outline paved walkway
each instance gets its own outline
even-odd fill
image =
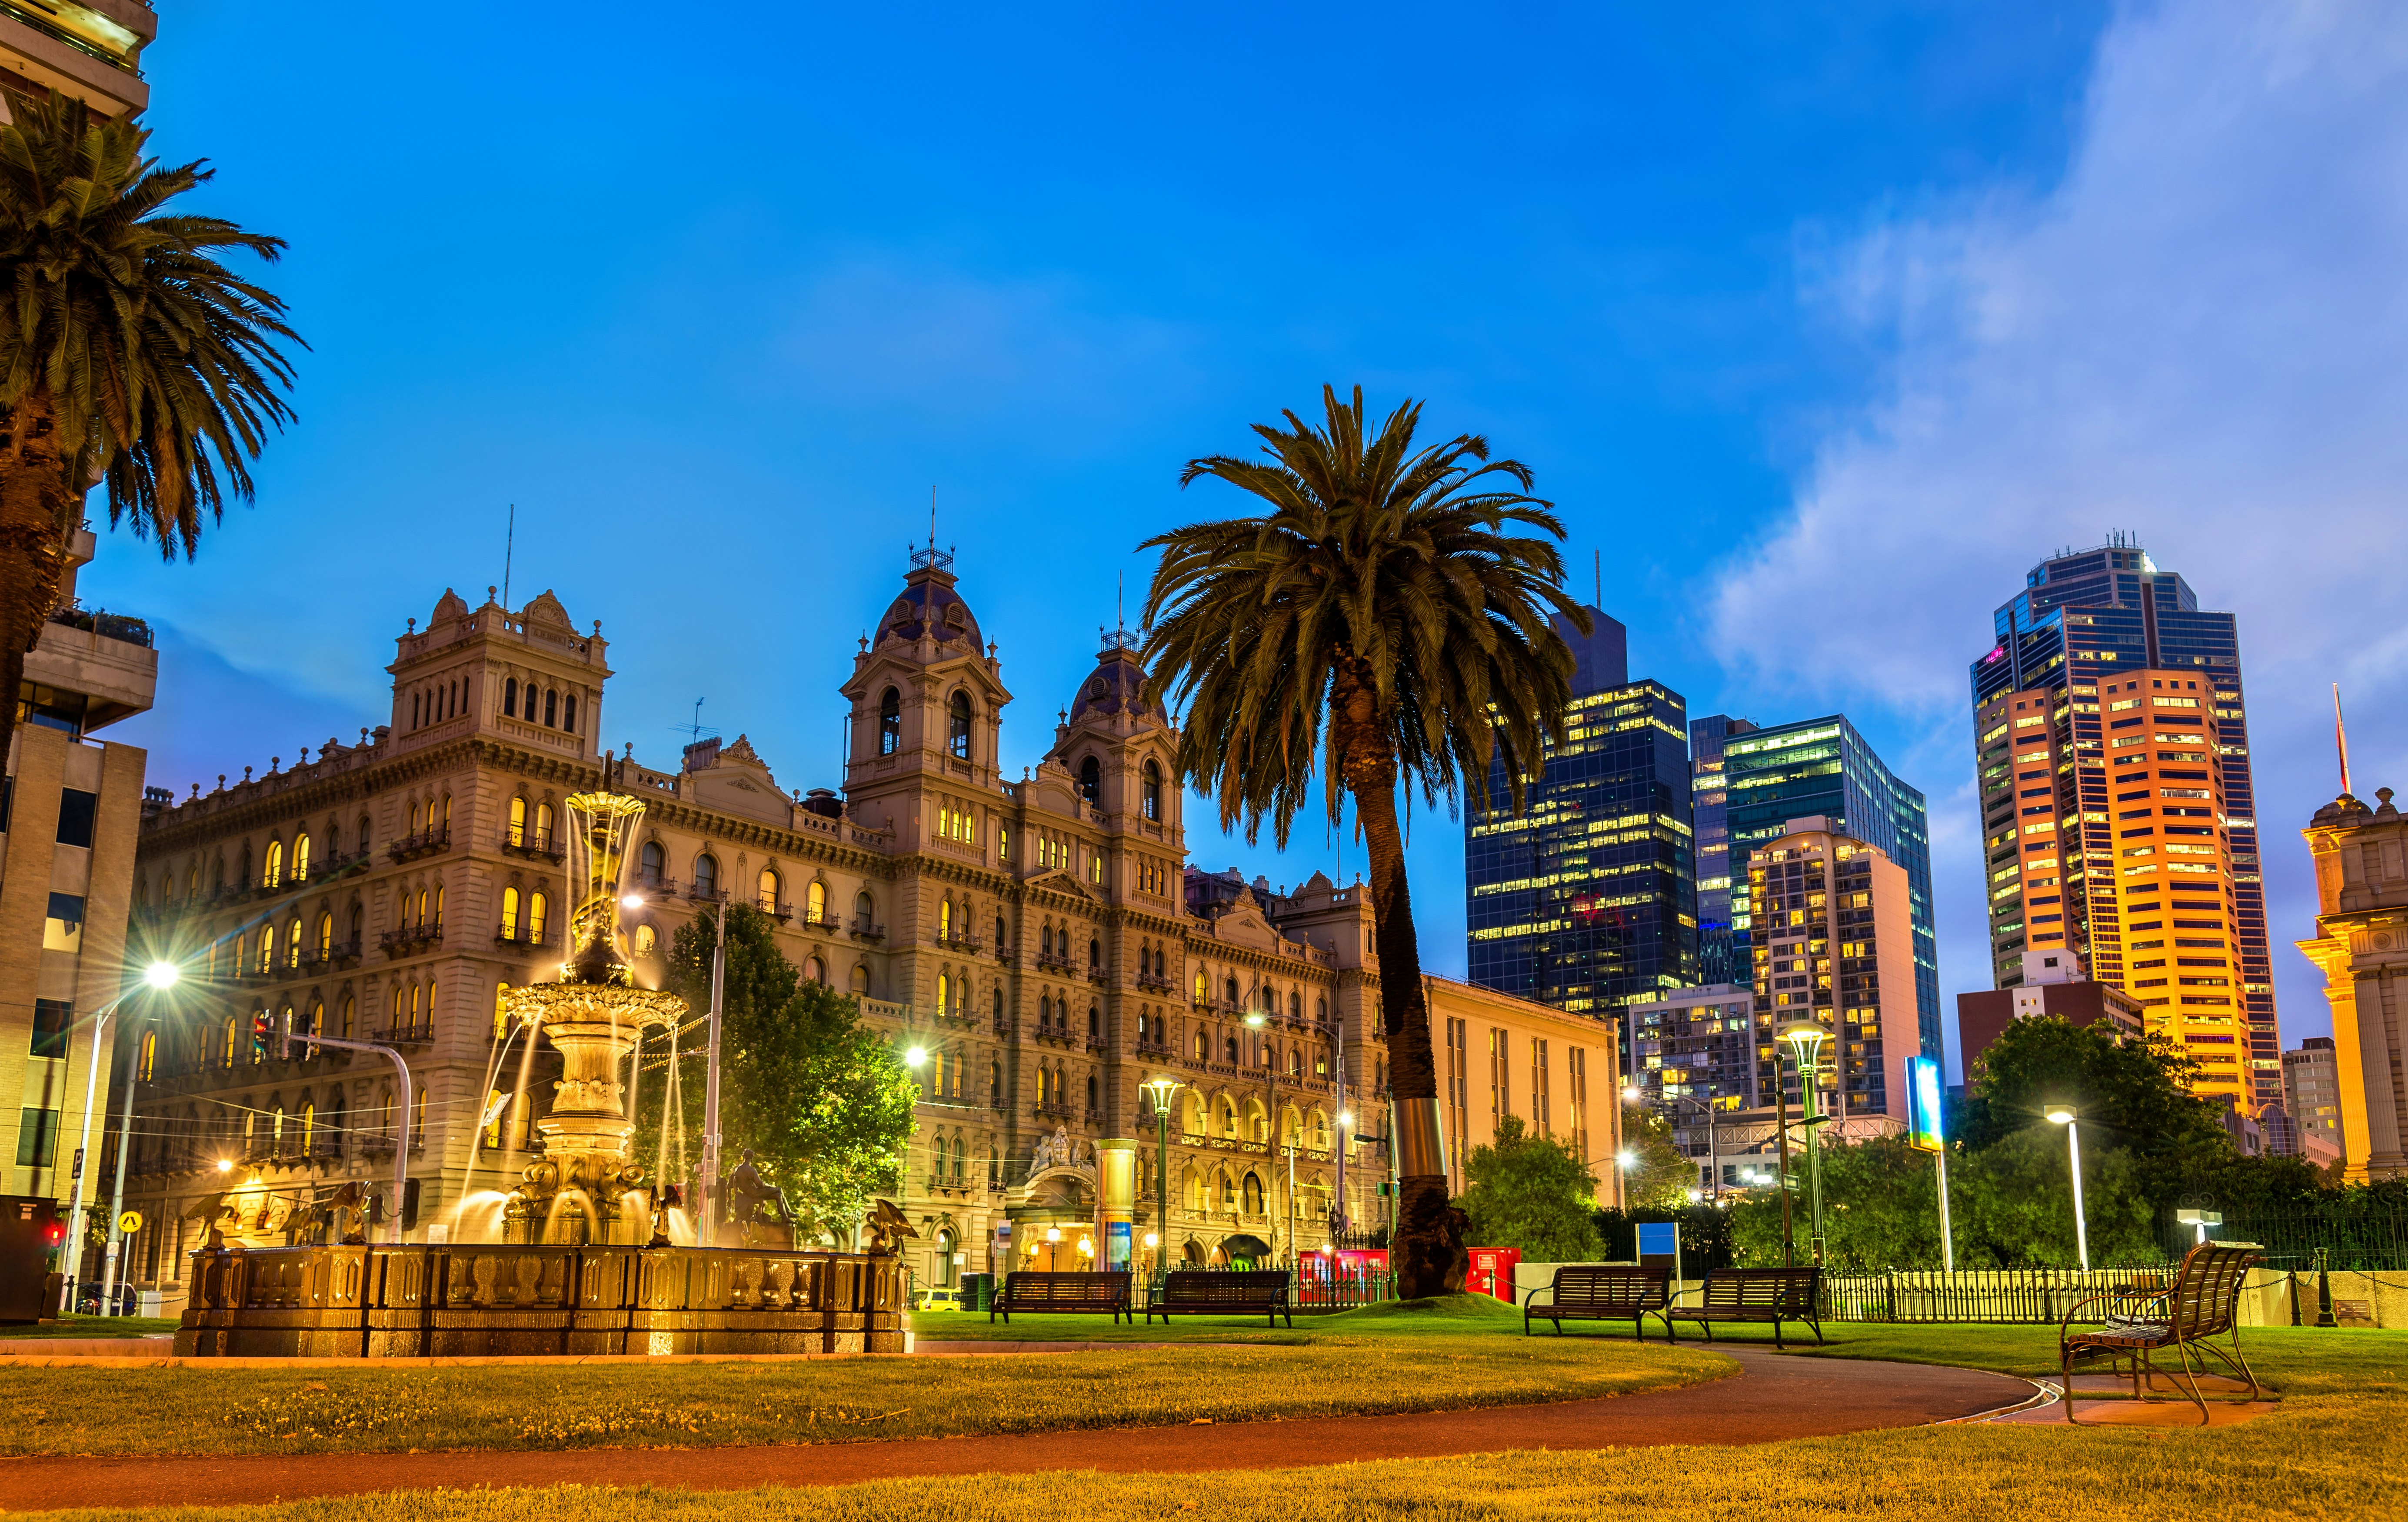
[[[1735,1445],[1954,1420],[2015,1405],[2033,1395],[2029,1382],[1978,1371],[1787,1356],[1718,1345],[1742,1367],[1740,1374],[1704,1385],[1564,1403],[1412,1414],[835,1444],[743,1447],[206,1457],[49,1457],[0,1459],[0,1510],[236,1504],[393,1490],[584,1484],[732,1489],[771,1485],[823,1486],[896,1477],[1062,1471],[1175,1472],[1307,1466],[1375,1459],[1449,1457],[1512,1449],[1583,1449],[1680,1443]]]

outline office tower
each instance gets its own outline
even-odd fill
[[[1492,771],[1488,807],[1470,821],[1466,842],[1469,980],[1476,984],[1570,1012],[1601,1015],[1696,981],[1695,881],[1685,707],[1682,697],[1656,682],[1628,680],[1623,626],[1594,608],[1596,630],[1584,638],[1559,618],[1556,625],[1579,662],[1563,741],[1548,749],[1515,816],[1501,764]]]
[[[2283,1054],[2284,1105],[2300,1140],[2299,1154],[2310,1155],[2312,1142],[2329,1150],[2329,1156],[2316,1157],[2319,1163],[2340,1157],[2343,1152],[2340,1072],[2334,1039],[2329,1037],[2303,1038],[2299,1047]]]
[[[1924,795],[1893,775],[1843,715],[1830,716],[1760,728],[1723,741],[1725,808],[1731,861],[1747,862],[1752,852],[1786,833],[1793,819],[1821,815],[1831,827],[1878,848],[1906,874],[1913,935],[1914,1018],[1920,1049],[1936,1056],[1942,1050],[1941,1008],[1932,913],[1928,819]],[[1756,961],[1748,883],[1733,872],[1729,917],[1735,957],[1753,973]]]
[[[150,7],[136,0],[86,0],[79,4],[43,4],[0,7],[0,93],[36,99],[54,93],[83,101],[102,116],[136,115],[148,106],[150,92],[138,67],[141,50],[154,37],[158,23]]]
[[[1742,937],[1734,939],[1732,890],[1723,749],[1727,738],[1752,732],[1758,726],[1749,720],[1718,714],[1692,721],[1690,727],[1693,811],[1695,830],[1699,981],[1706,985],[1746,983],[1753,977]]]
[[[95,1054],[96,1014],[116,1003],[122,989],[129,906],[137,832],[146,809],[144,749],[94,739],[95,732],[151,707],[158,666],[150,631],[140,619],[86,610],[77,604],[76,574],[94,554],[93,534],[80,528],[68,535],[67,567],[60,601],[26,660],[5,790],[0,790],[0,1040],[16,1059],[0,1067],[0,1145],[14,1156],[7,1194],[67,1198],[79,1147],[98,1157],[100,1125],[85,1136],[85,1100],[94,1060],[106,1063],[129,1026],[150,1012],[130,1006],[106,1033],[107,1047]]]
[[[1996,611],[1996,645],[1971,667],[1995,982],[2014,983],[2025,949],[2064,950],[2082,959],[2096,978],[2133,994],[2156,1029],[2179,1041],[2200,1066],[2196,1093],[2231,1095],[2251,1107],[2281,1098],[2280,1065],[2235,618],[2203,610],[2180,575],[2159,570],[2141,546],[2117,537],[2102,547],[2049,557],[2028,572],[2026,588]]]
[[[2024,952],[2021,980],[2010,986],[1960,993],[1957,997],[1959,1030],[1958,1056],[1962,1069],[1970,1073],[1982,1055],[2015,1020],[2042,1017],[2061,1018],[2080,1027],[2105,1022],[2119,1039],[2136,1039],[2144,1034],[2142,1008],[2128,994],[2086,977],[2078,958],[2066,951]]]
[[[2325,973],[2333,1026],[2332,1040],[2345,1180],[2356,1183],[2408,1176],[2408,819],[2394,806],[2390,788],[2377,790],[2378,808],[2371,808],[2346,791],[2316,812],[2304,833],[2313,854],[2319,901],[2318,936],[2296,943]]]
[[[1753,931],[1755,1040],[1759,1104],[1771,1100],[1778,1084],[1795,1102],[1799,1097],[1781,1032],[1807,1020],[1827,1027],[1820,1112],[1842,1122],[1853,1116],[1883,1116],[1902,1123],[1908,1119],[1907,1062],[1924,1049],[1920,1037],[1921,938],[1914,922],[1914,895],[1907,872],[1885,852],[1823,815],[1793,819],[1780,834],[1750,851],[1748,872]]]
[[[1711,984],[1630,1003],[1626,1012],[1632,1049],[1630,1081],[1644,1104],[1665,1117],[1673,1127],[1675,1144],[1700,1162],[1700,1185],[1713,1186],[1711,1160],[1718,1150],[1709,1122],[1756,1107],[1756,1041],[1752,996],[1748,986]],[[1738,1160],[1723,1165],[1729,1175]],[[1771,1104],[1769,1089],[1762,1102]]]

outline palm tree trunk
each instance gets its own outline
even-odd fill
[[[56,603],[66,563],[63,530],[68,502],[57,452],[53,411],[47,394],[36,393],[9,412],[0,412],[0,762],[10,756],[26,657],[39,638]]]
[[[1353,790],[1369,860],[1374,929],[1393,1100],[1389,1143],[1398,1150],[1399,1200],[1391,1256],[1399,1299],[1415,1299],[1461,1291],[1468,1270],[1462,1213],[1452,1206],[1438,1098],[1436,1066],[1400,832],[1392,787]]]

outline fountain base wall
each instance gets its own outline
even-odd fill
[[[184,1357],[453,1357],[903,1352],[905,1295],[899,1261],[892,1254],[586,1245],[439,1244],[203,1249],[192,1255],[190,1300],[173,1345]]]

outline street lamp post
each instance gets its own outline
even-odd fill
[[[1268,1145],[1275,1142],[1279,1133],[1279,1103],[1277,1096],[1278,1066],[1275,1054],[1267,1047],[1257,1047],[1257,1065],[1268,1072],[1267,1124],[1267,1158],[1268,1155]],[[1259,1009],[1246,1015],[1245,1024],[1259,1033],[1267,1025],[1267,1014]],[[1288,1248],[1290,1257],[1295,1256],[1292,1229]],[[1268,998],[1274,997],[1266,991],[1261,997]],[[1278,1171],[1274,1169],[1273,1175],[1276,1181]]]
[[[93,1108],[100,1098],[95,1082],[104,1063],[103,1043],[118,1008],[130,994],[113,1000],[95,1012],[81,1133],[72,1169],[69,1228],[63,1249],[63,1314],[73,1314],[77,1306],[87,1209],[84,1165],[89,1150]],[[144,986],[162,991],[177,983],[181,971],[173,962],[153,962],[144,972]],[[125,1142],[121,1138],[121,1153]]]
[[[1816,1263],[1822,1260],[1825,1238],[1820,1170],[1818,1125],[1819,1052],[1828,1034],[1819,1022],[1809,1020],[1793,1024],[1782,1032],[1782,1037],[1791,1047],[1801,1087],[1801,1122],[1806,1127],[1813,1249]]]
[[[1157,1120],[1158,1142],[1156,1231],[1149,1237],[1158,1237],[1160,1245],[1155,1255],[1154,1269],[1159,1272],[1167,1255],[1169,1233],[1168,1208],[1168,1114],[1170,1098],[1183,1084],[1168,1075],[1159,1075],[1141,1086],[1151,1095]]]
[[[2081,1269],[2086,1273],[2089,1269],[2086,1241],[2086,1231],[2076,1113],[2071,1106],[2055,1103],[2046,1110],[2046,1117],[2051,1123],[2065,1125],[2068,1134],[2078,1256]]]
[[[104,1257],[104,1272],[99,1309],[102,1315],[109,1315],[123,1236],[121,1227],[127,1154],[130,1148],[136,1087],[139,1077],[140,1047],[137,1041],[133,1064],[129,1068]],[[179,982],[180,970],[175,963],[162,960],[152,964],[144,971],[144,985],[154,993],[163,993]]]

